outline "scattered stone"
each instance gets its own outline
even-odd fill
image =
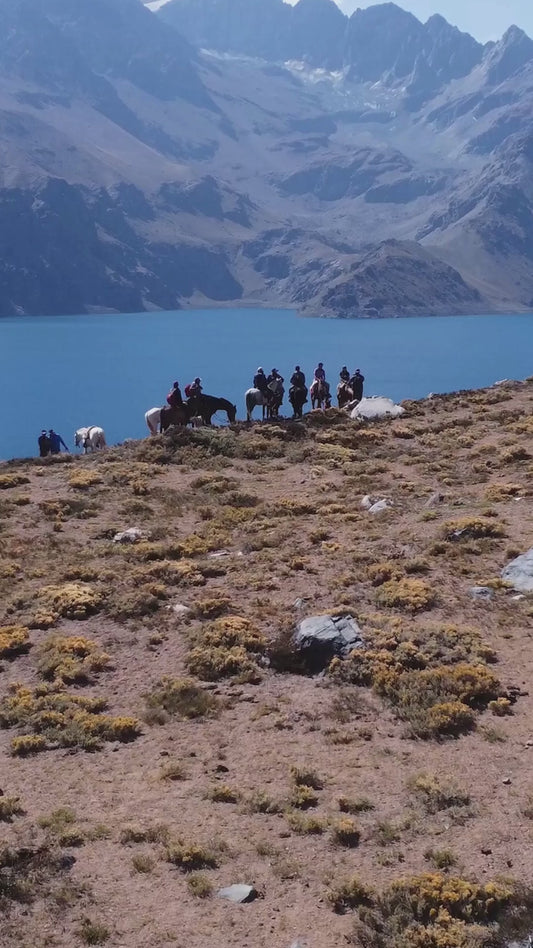
[[[470,593],[471,597],[477,600],[488,601],[492,600],[493,596],[493,591],[490,587],[482,586],[475,586],[470,589]]]
[[[522,594],[518,594],[518,595],[511,597],[511,601],[515,602],[519,602],[524,600],[526,597]]]
[[[522,593],[533,592],[533,547],[530,550],[511,561],[502,571],[501,575],[503,580],[511,584],[514,589]]]
[[[512,781],[510,777],[507,777],[503,779],[502,783],[505,785],[511,785]]]
[[[307,948],[306,942],[300,939],[297,939],[291,943],[290,948]]]
[[[300,597],[298,597],[294,602],[294,607],[297,611],[301,611],[303,608],[305,604],[305,599]]]
[[[383,499],[373,504],[370,508],[368,512],[372,515],[379,514],[392,507],[392,503],[386,499]]]
[[[361,630],[355,620],[350,616],[338,616],[324,615],[304,619],[298,624],[293,640],[295,648],[302,656],[309,671],[316,674],[324,669],[334,657],[345,659],[355,649],[364,648],[365,644]]]
[[[361,506],[363,509],[370,510],[376,501],[369,495],[365,495],[361,502]]]
[[[113,538],[113,542],[124,544],[140,542],[141,540],[145,540],[149,538],[148,534],[138,528],[132,527],[124,531],[116,533]]]
[[[258,894],[255,888],[252,886],[244,884],[235,884],[221,889],[217,892],[218,897],[234,903],[242,904],[251,902],[257,898]]]
[[[429,497],[424,506],[426,508],[433,508],[444,502],[444,495],[438,492],[435,492]]]
[[[175,615],[179,617],[183,617],[191,613],[191,609],[184,604],[180,603],[175,603],[168,607]]]
[[[215,551],[208,554],[208,558],[214,558],[214,559],[232,556],[242,557],[243,553],[240,551],[235,551],[221,550],[219,551]]]
[[[481,848],[481,852],[483,855],[487,855],[487,856],[492,854],[492,849],[491,849],[487,847],[483,847]]]

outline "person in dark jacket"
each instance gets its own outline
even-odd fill
[[[59,434],[52,429],[49,430],[50,452],[53,455],[61,453],[61,447],[63,447],[67,453],[69,449]]]
[[[178,381],[174,381],[172,389],[167,396],[167,402],[170,407],[175,408],[183,406],[183,401],[181,392]]]
[[[299,365],[297,365],[293,374],[291,377],[290,382],[291,386],[295,388],[305,388],[306,384],[305,374],[301,370]]]
[[[363,386],[365,379],[363,375],[361,374],[360,369],[356,369],[355,373],[350,380],[350,387],[352,388],[355,400],[361,401],[363,397]]]
[[[268,394],[268,385],[266,376],[262,367],[259,367],[254,377],[253,382],[253,387],[257,389],[263,393],[261,394]]]
[[[340,378],[341,382],[345,384],[349,382],[350,380],[350,375],[349,371],[346,366],[343,366],[340,372]]]
[[[40,457],[46,457],[50,453],[51,447],[50,440],[47,433],[45,429],[43,429],[38,439],[39,451]]]

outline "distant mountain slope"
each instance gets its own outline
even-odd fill
[[[533,307],[533,107],[533,42],[515,26],[498,42],[482,46],[435,15],[425,25],[393,4],[378,5],[345,17],[332,0],[300,0],[294,8],[278,0],[170,0],[155,13],[137,0],[0,0],[0,251],[0,314],[130,310],[238,301],[296,306],[315,314],[376,316],[403,312],[438,313],[523,310]]]

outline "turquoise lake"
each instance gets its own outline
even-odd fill
[[[245,417],[244,395],[259,364],[268,372],[275,366],[287,379],[298,362],[309,378],[317,361],[323,361],[330,381],[336,385],[341,366],[360,367],[366,378],[365,394],[386,395],[396,400],[488,385],[504,378],[525,378],[533,373],[533,315],[363,320],[303,319],[293,312],[274,310],[218,310],[147,314],[0,318],[0,459],[36,454],[40,429],[54,427],[72,448],[74,429],[84,425],[102,425],[109,443],[146,436],[144,411],[162,404],[175,378],[183,386],[199,374],[206,393],[227,397],[237,404],[239,418]]]

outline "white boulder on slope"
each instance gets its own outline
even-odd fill
[[[355,408],[351,411],[350,416],[354,420],[359,418],[370,419],[381,419],[387,417],[399,417],[405,413],[405,409],[400,406],[395,404],[391,399],[383,396],[373,396],[371,397],[364,397]]]
[[[502,579],[508,582],[516,590],[523,593],[533,592],[533,547],[530,550],[511,561],[502,571]]]

